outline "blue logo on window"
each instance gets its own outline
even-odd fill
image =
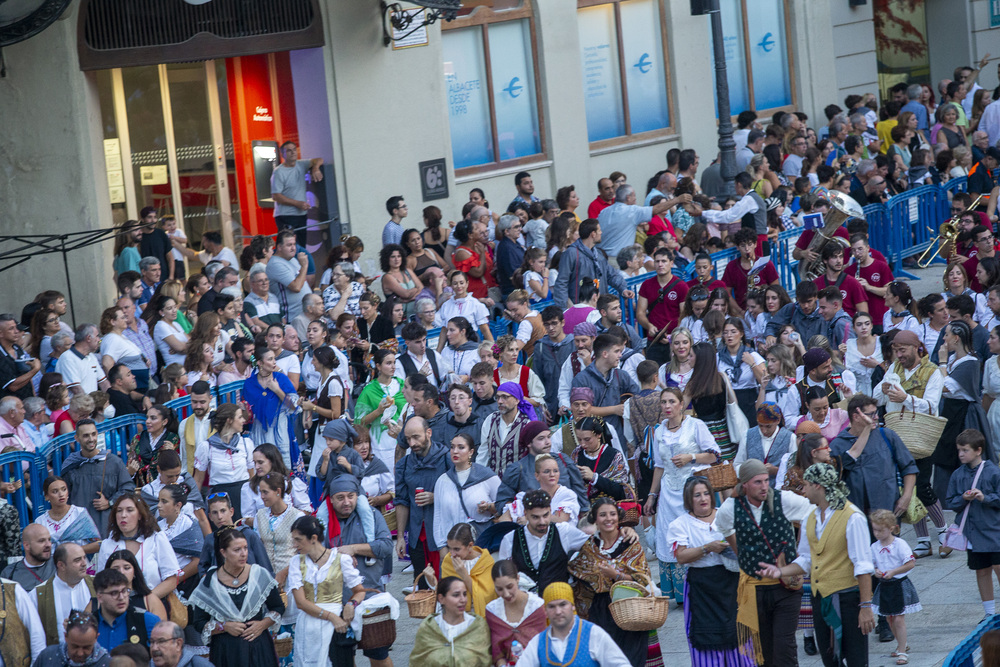
[[[771,52],[775,46],[775,42],[772,38],[772,32],[767,32],[758,44],[765,52]]]
[[[652,64],[648,53],[643,53],[638,62],[633,66],[636,68],[642,73],[645,74],[652,68]]]
[[[503,91],[508,93],[511,98],[515,98],[519,97],[520,93],[523,89],[523,86],[519,85],[519,77],[514,76],[511,80],[507,87],[502,89]]]

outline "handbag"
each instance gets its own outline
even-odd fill
[[[913,410],[912,405],[909,413],[905,408],[905,402],[903,409],[897,412],[887,412],[884,419],[885,427],[890,428],[897,433],[915,459],[925,458],[933,454],[947,423],[947,419]]]
[[[960,524],[951,524],[946,531],[941,541],[943,546],[955,550],[964,551],[968,550],[968,540],[964,534],[964,527],[968,514],[972,502],[967,502],[966,506],[962,514],[962,518]],[[979,465],[970,490],[975,489],[985,463],[985,460]]]
[[[909,504],[904,512],[899,518],[900,522],[912,524],[919,522],[927,516],[928,512],[922,501],[921,502],[914,492]],[[887,445],[895,464],[895,449],[890,438],[886,437],[884,427],[880,427],[879,430],[881,436]],[[903,490],[901,483],[901,478],[897,467],[896,477],[900,496],[902,496]],[[910,449],[909,444],[906,448]]]
[[[737,401],[731,403],[727,402],[726,409],[726,419],[731,442],[737,445],[735,452],[745,446],[746,437],[750,427],[749,423]]]
[[[171,591],[163,600],[167,609],[169,620],[173,622],[183,629],[188,626],[188,610],[186,606],[181,603],[176,591]]]
[[[633,487],[627,483],[623,483],[622,486],[625,492],[626,498],[617,503],[621,514],[620,526],[625,527],[634,527],[638,525],[642,514],[642,506],[638,501],[636,493]]]

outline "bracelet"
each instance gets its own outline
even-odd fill
[[[660,493],[651,491],[648,494],[649,497],[658,497]]]
[[[869,608],[869,609],[873,607],[873,603],[870,601],[866,602],[861,602],[859,605],[860,608]]]

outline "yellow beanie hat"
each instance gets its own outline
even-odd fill
[[[546,587],[543,594],[543,599],[546,604],[558,600],[565,600],[575,605],[573,591],[569,584],[562,582],[553,582]]]

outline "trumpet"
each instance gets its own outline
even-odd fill
[[[946,246],[951,245],[949,253],[953,256],[956,251],[956,242],[959,231],[958,230],[957,223],[963,214],[969,211],[975,210],[979,203],[987,195],[981,194],[970,204],[969,207],[957,215],[953,216],[945,222],[940,225],[938,229],[938,236],[931,241],[931,246],[921,254],[917,261],[918,268],[927,268],[938,255],[942,253]],[[936,250],[929,258],[924,259],[934,246],[934,241],[938,242]],[[930,232],[935,231],[930,227],[926,227]]]

